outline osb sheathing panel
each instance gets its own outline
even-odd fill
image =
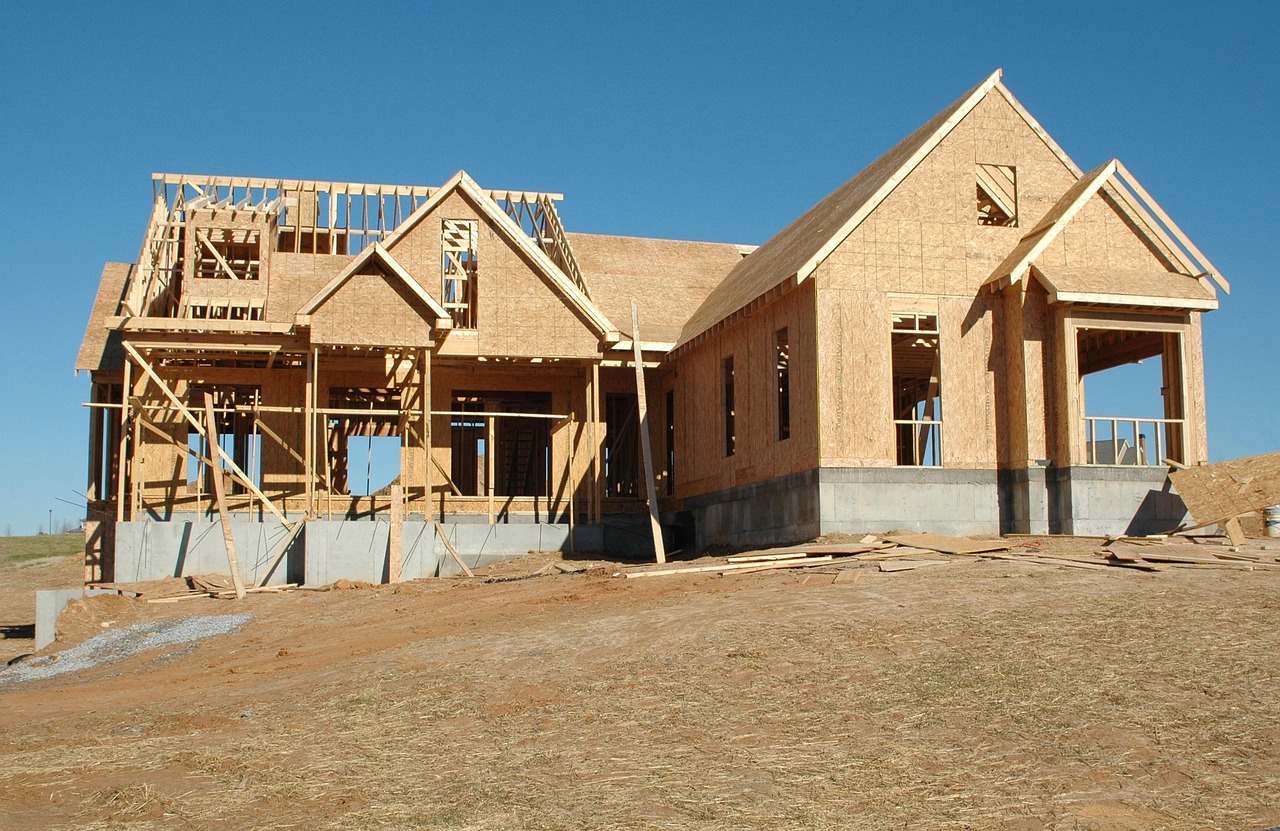
[[[123,352],[115,338],[110,338],[105,325],[107,317],[118,314],[125,286],[132,266],[119,263],[106,263],[104,267],[75,366],[75,370],[112,370],[122,368]]]
[[[424,346],[431,342],[435,314],[397,278],[378,273],[351,275],[311,316],[311,339],[313,343],[353,345]]]
[[[346,255],[300,254],[273,252],[271,278],[268,287],[266,321],[292,323],[298,310],[347,266],[355,257]]]
[[[1000,295],[999,331],[1004,335],[1000,347],[1002,372],[996,375],[997,409],[997,440],[998,458],[1002,465],[1023,466],[1047,457],[1047,406],[1052,394],[1046,385],[1050,337],[1046,293],[1036,284],[1031,284],[1025,292],[1018,286]]]
[[[1165,270],[1168,265],[1137,232],[1132,223],[1099,194],[1095,194],[1066,225],[1034,262],[1049,268],[1056,266],[1071,267],[1113,268],[1137,271]]]
[[[571,233],[567,235],[594,302],[614,324],[629,332],[631,299],[638,303],[642,341],[675,342],[689,316],[742,258],[743,247],[731,244],[666,240]]]
[[[1074,176],[998,92],[989,93],[876,209],[819,267],[832,288],[972,297],[1025,232],[1034,225],[1074,181]],[[1013,164],[1017,169],[1019,226],[1015,227],[981,226],[977,220],[975,167],[978,163]]]
[[[880,292],[842,289],[827,289],[820,275],[817,308],[818,340],[817,367],[819,383],[820,461],[823,467],[845,467],[890,466],[895,462],[892,405],[891,350],[890,330],[892,308],[889,298]],[[949,413],[948,406],[944,397],[944,414]]]
[[[554,285],[535,270],[532,264],[462,195],[454,192],[389,249],[394,257],[434,299],[441,300],[441,219],[470,219],[479,221],[476,349],[477,354],[491,356],[593,357],[598,354],[598,338],[567,304]]]
[[[1207,462],[1209,458],[1207,442],[1207,413],[1202,321],[1202,313],[1190,313],[1190,324],[1184,336],[1183,349],[1186,383],[1186,405],[1189,428],[1187,464],[1199,464]]]
[[[1176,471],[1170,474],[1170,478],[1195,521],[1201,523],[1223,520],[1239,514],[1262,509],[1280,503],[1280,453],[1272,453]]]
[[[679,359],[674,380],[675,397],[676,497],[684,498],[816,467],[817,463],[818,356],[814,325],[815,314],[813,282],[806,282],[735,326],[712,335]],[[790,438],[778,441],[775,357],[777,330],[787,327],[790,347]],[[736,450],[734,456],[725,456],[723,360],[730,355],[734,357]],[[665,446],[660,431],[654,433],[655,453]]]
[[[993,333],[994,305],[999,299],[985,292],[976,300],[944,297],[939,299],[940,357],[940,386],[942,401],[942,458],[944,466],[964,468],[992,468],[996,466],[995,378],[998,356],[993,354]]]

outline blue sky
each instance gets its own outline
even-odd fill
[[[1216,460],[1280,449],[1277,255],[1280,115],[1280,3],[1082,3],[1060,4],[811,3],[807,4],[376,4],[358,13],[351,4],[11,4],[0,37],[0,169],[9,207],[0,229],[5,294],[0,391],[0,532],[32,533],[49,518],[74,518],[85,477],[87,379],[71,371],[103,262],[135,259],[149,211],[153,170],[436,185],[462,167],[487,187],[562,191],[561,214],[572,231],[760,243],[990,72],[1003,66],[1005,82],[1084,170],[1118,156],[1233,283],[1234,293],[1205,322],[1211,457]]]

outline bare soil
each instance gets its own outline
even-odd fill
[[[237,632],[42,681],[0,684],[0,826],[29,829],[327,828],[580,829],[1261,829],[1280,824],[1280,570],[1174,569],[1151,573],[982,560],[883,574],[872,564],[851,573],[789,572],[620,579],[605,571],[504,582],[436,580],[373,588],[153,604],[99,597],[68,607],[55,651],[109,628],[160,617],[248,612],[253,619]],[[33,588],[74,584],[80,566],[70,560],[0,566],[0,626],[28,625]],[[508,577],[530,573],[549,560],[533,557],[502,566]],[[6,638],[9,656],[31,648]]]

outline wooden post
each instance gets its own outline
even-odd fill
[[[421,424],[421,438],[424,453],[423,464],[423,485],[424,489],[423,506],[424,520],[431,512],[432,466],[432,426],[430,413],[431,381],[430,351],[423,347],[419,353],[419,380],[421,388],[420,414]]]
[[[598,433],[598,423],[602,420],[601,395],[599,372],[599,361],[592,363],[592,470],[594,510],[594,520],[596,524],[602,523],[603,493],[604,485],[601,474],[600,443],[600,437]]]
[[[640,339],[637,304],[633,300],[631,304],[633,344],[633,353],[636,373],[638,420],[645,474],[646,490],[656,559],[657,563],[665,563],[666,559],[661,526],[659,521],[647,410],[646,395]]]
[[[494,441],[496,432],[495,425],[495,416],[486,414],[486,434],[485,443],[486,465],[486,488],[488,499],[488,524],[493,525],[495,521],[494,497],[495,453]]]
[[[569,499],[568,530],[569,552],[572,555],[576,554],[574,539],[574,530],[575,524],[577,479],[574,474],[574,445],[576,441],[576,421],[570,416],[567,421],[568,429],[568,495]]]
[[[240,576],[238,562],[235,552],[232,526],[225,498],[222,466],[216,463],[210,468],[214,493],[218,509],[231,576],[237,599],[243,599],[246,594],[244,586]],[[218,446],[218,435],[212,395],[206,392],[204,396],[207,425],[207,435],[211,448]]]
[[[119,432],[117,438],[117,470],[116,495],[117,521],[123,521],[125,517],[125,504],[127,469],[129,406],[132,393],[132,362],[126,358],[124,365],[124,371],[121,402],[121,411]]]
[[[313,393],[313,379],[314,367],[318,350],[310,349],[307,353],[305,386],[304,395],[304,469],[303,474],[306,481],[305,493],[306,515],[311,516],[314,490],[314,481],[313,472],[315,468],[313,463],[314,455],[314,427],[312,401]]]
[[[388,543],[388,583],[398,583],[402,581],[403,556],[403,502],[404,492],[402,484],[392,484],[390,490],[390,525]]]

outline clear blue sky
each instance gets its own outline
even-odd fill
[[[1235,291],[1205,320],[1211,454],[1215,460],[1280,449],[1280,352],[1277,348],[1280,136],[1280,3],[880,4],[493,4],[192,4],[9,3],[0,37],[0,168],[8,208],[0,232],[4,293],[0,381],[0,532],[32,533],[48,520],[79,517],[74,492],[84,489],[88,380],[71,371],[103,262],[135,259],[150,208],[150,172],[164,171],[437,185],[462,167],[486,186],[565,192],[562,215],[573,231],[760,243],[998,66],[1007,85],[1085,170],[1118,156],[1232,282]]]

